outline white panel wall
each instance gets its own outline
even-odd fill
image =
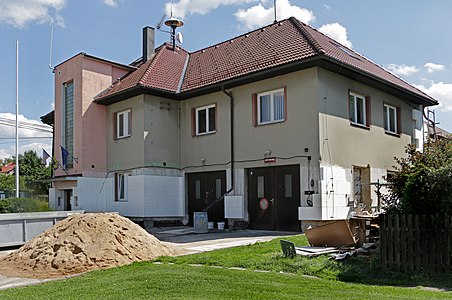
[[[381,169],[371,168],[371,176],[370,180],[372,185],[371,186],[371,193],[372,205],[371,203],[372,210],[375,210],[378,206],[378,199],[376,191],[377,191],[377,188],[375,184],[379,181],[381,183],[387,182],[383,179],[387,174],[387,170],[383,169]],[[387,193],[387,189],[384,187],[380,189],[380,192],[384,194]]]
[[[57,195],[56,197],[57,190],[54,188],[50,188],[49,191],[49,207],[53,210],[57,210]]]
[[[184,209],[185,205],[183,189],[183,177],[161,176],[144,176],[144,209],[146,217],[184,217]]]
[[[108,211],[113,211],[125,216],[132,217],[184,217],[183,181],[182,177],[147,175],[127,176],[127,201],[115,201],[114,196],[114,178],[79,178],[78,183],[77,195],[73,194],[78,197],[78,209],[95,212]]]
[[[88,212],[100,212],[107,211],[107,200],[106,196],[109,185],[107,183],[109,180],[110,182],[114,179],[110,178],[105,179],[103,178],[99,178],[79,177],[77,184],[77,191],[73,195],[78,197],[78,206],[73,206],[79,209],[84,210]]]
[[[338,166],[322,165],[320,171],[320,176],[321,180],[319,182],[321,198],[321,203],[322,211],[321,216],[322,220],[341,219],[346,219],[351,211],[352,208],[348,206],[349,200],[353,193],[352,188],[352,180],[351,169],[343,168]]]
[[[245,217],[245,208],[244,197],[242,196],[226,196],[224,200],[224,202],[225,218],[242,219]]]

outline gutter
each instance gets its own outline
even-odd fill
[[[226,195],[230,193],[234,188],[234,136],[234,99],[232,93],[225,90],[223,85],[222,90],[222,92],[229,97],[230,103],[230,151],[231,171],[230,177],[231,183],[231,187],[226,193]]]
[[[204,207],[203,212],[207,212],[208,210],[219,202],[224,200],[225,196],[229,195],[234,189],[234,134],[234,99],[232,93],[230,92],[225,91],[224,86],[222,86],[222,92],[229,97],[230,101],[230,153],[231,161],[230,159],[231,167],[231,173],[230,175],[231,185],[230,189],[226,191],[226,193],[219,198],[214,201],[209,205],[205,208]]]

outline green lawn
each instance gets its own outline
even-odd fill
[[[403,284],[417,285],[422,284],[432,286],[444,280],[447,287],[451,285],[450,277],[442,276],[439,280],[419,275],[395,275],[387,274],[375,276],[370,268],[368,259],[353,258],[343,263],[334,262],[325,257],[310,259],[299,257],[292,259],[282,257],[278,239],[271,242],[173,258],[164,257],[159,259],[162,264],[143,262],[117,268],[92,272],[81,276],[23,288],[18,288],[0,291],[0,299],[155,299],[370,299],[452,299],[452,292],[442,292],[426,291],[418,287],[395,287],[386,285]],[[287,238],[299,244],[307,243],[303,235]],[[349,283],[339,281],[346,279],[368,283],[367,284]],[[227,269],[230,267],[242,267],[248,270]],[[303,274],[319,276],[323,279],[308,277]],[[258,272],[254,270],[267,270],[271,272]],[[371,281],[384,285],[371,285]]]
[[[417,289],[401,288],[382,286],[372,286],[309,278],[300,275],[273,273],[260,273],[250,270],[246,271],[182,265],[157,265],[150,263],[137,263],[126,267],[94,272],[78,277],[40,285],[13,289],[0,292],[0,299],[138,299],[361,299],[452,299],[452,294],[448,292],[434,292]]]

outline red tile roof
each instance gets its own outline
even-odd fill
[[[100,94],[96,97],[97,99],[102,98],[139,86],[167,91],[175,93],[178,92],[179,83],[181,82],[181,77],[189,54],[185,50],[178,48],[173,52],[170,44],[164,44],[156,50],[156,53],[154,57],[143,64],[135,71],[130,73],[114,83],[111,87]]]
[[[0,173],[5,174],[7,174],[13,172],[15,168],[16,164],[12,162],[8,164],[2,167],[1,166]]]
[[[325,59],[347,68],[411,94],[429,104],[437,104],[436,100],[425,94],[413,86],[354,51],[342,45],[311,27],[292,17],[210,47],[191,53],[179,48],[174,52],[169,45],[163,45],[158,49],[153,59],[143,64],[137,69],[98,96],[97,101],[134,88],[139,87],[147,89],[165,91],[177,94],[192,91],[261,71],[267,70],[292,63],[302,63],[312,59]]]

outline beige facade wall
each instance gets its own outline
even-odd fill
[[[108,171],[123,171],[135,168],[140,168],[145,166],[145,160],[144,156],[145,146],[144,142],[145,138],[144,133],[144,95],[141,95],[122,101],[107,106],[107,126],[108,128],[106,133],[107,143]],[[116,139],[114,130],[116,121],[115,114],[128,109],[131,109],[131,135],[128,137]]]
[[[412,107],[396,97],[352,80],[319,68],[319,133],[320,152],[322,163],[349,168],[356,166],[384,169],[391,169],[394,164],[394,156],[400,157],[405,155],[404,147],[411,142],[411,135],[413,131]],[[367,129],[350,125],[349,117],[348,96],[349,90],[364,96],[371,96],[371,127]],[[402,114],[402,134],[398,136],[390,135],[385,133],[383,122],[383,107],[385,103],[401,108]]]
[[[318,160],[319,144],[318,139],[317,72],[317,68],[300,71],[245,85],[228,90],[234,96],[234,122],[235,168],[262,167],[270,165],[263,162],[265,151],[271,151],[271,156],[282,158],[307,155],[313,156],[313,161]],[[219,92],[184,101],[182,105],[181,134],[182,156],[182,167],[197,166],[196,168],[188,168],[186,172],[197,172],[229,168],[230,154],[230,99],[224,93]],[[252,94],[283,88],[287,87],[287,120],[283,122],[265,125],[253,126]],[[217,131],[213,134],[192,137],[191,125],[191,109],[214,103],[217,105]],[[271,165],[306,164],[306,158],[294,158],[289,160],[279,159]],[[202,159],[205,159],[206,167],[202,167]],[[221,164],[209,168],[210,164]],[[309,152],[304,152],[306,147]]]
[[[230,160],[230,106],[229,97],[220,92],[210,94],[194,98],[181,102],[181,164],[182,168],[186,168],[186,172],[198,172],[216,170],[223,170],[229,166],[228,163]],[[216,133],[197,136],[192,136],[192,109],[210,105],[216,104]],[[213,164],[217,166],[208,166]]]

